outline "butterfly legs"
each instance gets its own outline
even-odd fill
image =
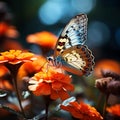
[[[48,60],[47,69],[48,71],[50,66],[51,67],[52,67],[62,73],[63,73],[62,64],[62,62],[57,59],[55,59],[52,57],[48,57],[47,60]]]

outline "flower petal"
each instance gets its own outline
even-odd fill
[[[103,120],[103,117],[99,114],[101,113],[97,112],[97,110],[93,107],[87,104],[80,102],[82,103],[77,103],[76,101],[74,102],[70,102],[68,106],[61,105],[60,108],[69,112],[73,115],[72,116],[81,120]]]
[[[28,88],[30,91],[35,91],[38,85],[29,85]]]
[[[57,82],[52,83],[52,89],[57,90],[63,89],[62,88],[62,84],[61,83],[56,81]]]
[[[64,90],[63,89],[59,91],[58,90],[59,97],[60,97],[62,101],[70,97],[68,93]]]
[[[66,90],[73,91],[74,89],[74,85],[70,84],[64,84],[63,86]]]
[[[37,87],[35,91],[33,91],[36,96],[45,95],[50,95],[51,93],[51,89],[49,84],[44,83],[40,83]]]
[[[59,97],[58,93],[56,93],[58,92],[52,89],[51,92],[50,98],[54,100],[58,99]]]

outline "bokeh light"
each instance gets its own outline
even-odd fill
[[[60,21],[60,20],[64,23],[68,21],[68,19],[69,19],[76,15],[77,14],[84,13],[88,13],[92,11],[96,4],[96,0],[69,0],[48,0],[41,6],[40,7],[38,11],[38,15],[40,20],[43,24],[50,25],[52,25]]]
[[[96,0],[72,0],[71,2],[74,9],[78,12],[88,13],[94,8],[96,4]]]
[[[57,23],[62,17],[62,16],[66,13],[64,12],[68,10],[65,10],[65,4],[66,2],[62,0],[61,1],[59,0],[55,1],[57,0],[49,0],[43,4],[42,7],[39,8],[38,14],[39,18],[41,21],[42,22],[45,24],[50,25]]]
[[[88,27],[88,44],[92,46],[101,46],[107,42],[109,40],[110,36],[110,31],[108,27],[105,23],[98,21],[94,21],[90,23]]]

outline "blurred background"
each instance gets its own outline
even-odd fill
[[[95,63],[100,60],[107,59],[108,59],[108,61],[104,61],[99,64],[94,71],[94,74],[97,74],[97,72],[101,73],[101,70],[105,70],[107,69],[114,72],[119,74],[120,73],[120,69],[119,64],[113,61],[109,61],[109,59],[112,59],[116,61],[120,62],[120,6],[120,0],[4,0],[0,1],[0,52],[3,51],[11,49],[27,49],[34,52],[39,52],[39,48],[37,48],[38,46],[34,44],[28,43],[26,39],[29,35],[43,31],[47,31],[52,33],[59,37],[61,31],[73,16],[83,13],[87,14],[88,18],[88,38],[85,44],[87,44],[90,49],[92,50],[93,54],[95,57]],[[84,91],[86,90],[86,95],[89,96],[90,100],[91,100],[91,98],[97,101],[98,95],[94,83],[95,80],[91,77],[92,78],[87,78],[93,80],[91,81],[79,81],[75,81],[76,85],[76,96],[83,96]],[[80,88],[80,84],[76,84],[80,82],[81,82],[83,87]],[[77,79],[82,79],[79,77],[73,76]],[[96,99],[94,96],[97,95]],[[29,70],[28,71],[25,69],[28,73]],[[7,114],[3,115],[4,116]]]
[[[70,19],[74,16],[81,13],[86,13],[88,16],[88,39],[86,43],[93,52],[94,55],[96,60],[106,58],[114,59],[118,61],[120,61],[120,13],[119,15],[120,9],[120,1],[118,0],[35,0],[3,0],[5,4],[6,4],[8,8],[7,9],[10,13],[9,17],[12,17],[11,24],[15,26],[19,33],[20,34],[18,39],[17,40],[25,47],[33,50],[33,46],[32,46],[26,42],[26,37],[30,34],[42,31],[48,31],[53,33],[58,36],[59,36],[61,31],[65,26]],[[0,8],[1,13],[5,9],[1,3]]]

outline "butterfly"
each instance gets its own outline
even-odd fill
[[[62,68],[67,71],[80,76],[85,75],[87,76],[88,75],[93,71],[94,61],[94,57],[91,52],[85,44],[84,46],[84,44],[87,39],[87,25],[88,19],[86,14],[80,14],[71,19],[64,29],[63,30],[57,41],[54,51],[53,59],[49,58],[50,62],[52,59],[56,65],[59,63],[63,64],[62,65]]]

